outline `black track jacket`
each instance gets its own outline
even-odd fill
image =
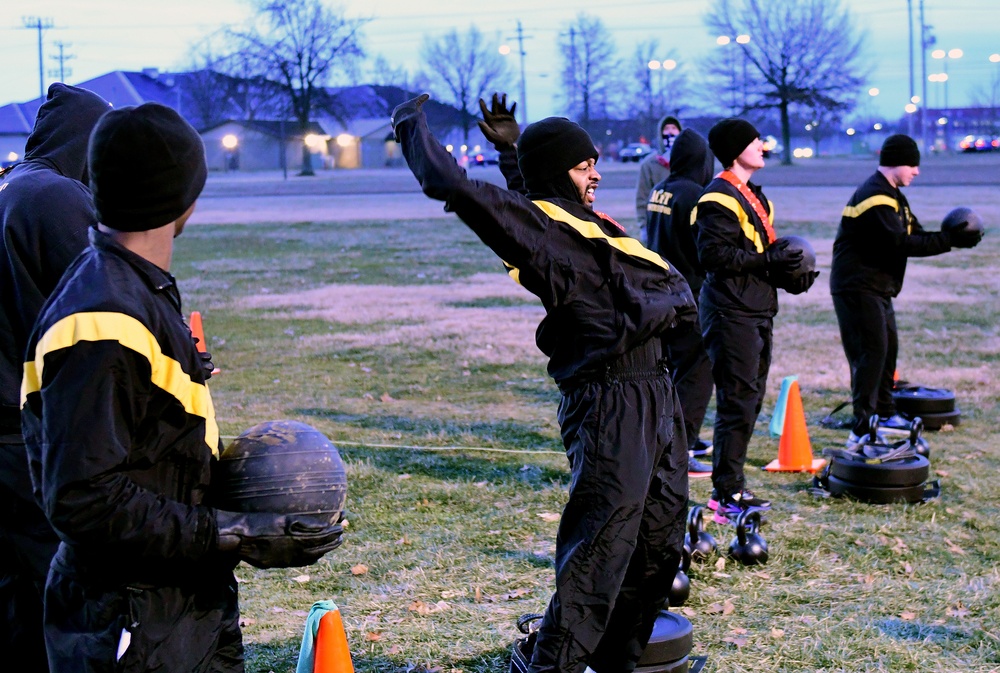
[[[217,529],[212,511],[200,505],[210,477],[210,464],[219,447],[219,432],[200,359],[181,311],[180,298],[172,275],[119,245],[95,228],[90,230],[91,245],[75,260],[46,304],[31,335],[24,369],[22,422],[36,496],[63,542],[53,564],[70,577],[96,577],[119,584],[195,581],[214,552]]]
[[[940,232],[925,232],[912,213],[907,200],[899,189],[892,186],[881,172],[877,171],[855,191],[844,210],[834,244],[830,281],[831,293],[859,292],[889,298],[897,296],[901,290],[908,257],[924,257],[948,252],[951,248],[949,239]]]
[[[445,202],[445,210],[456,213],[495,253],[516,270],[511,273],[520,284],[540,298],[547,313],[536,331],[536,344],[549,357],[548,372],[562,388],[604,373],[606,365],[645,341],[662,335],[680,320],[693,319],[697,310],[688,285],[666,262],[587,207],[565,199],[531,201],[526,196],[488,183],[469,179],[430,132],[422,112],[400,122],[395,129],[408,164],[428,197]]]
[[[44,302],[72,260],[87,246],[87,230],[97,222],[90,191],[86,185],[86,151],[90,132],[97,121],[109,108],[107,102],[91,91],[54,83],[49,89],[48,98],[39,109],[33,130],[27,141],[24,161],[14,167],[0,181],[0,226],[3,230],[0,245],[0,419],[7,421],[5,431],[16,432],[19,424],[19,395],[25,346],[31,329]]]
[[[706,140],[694,131],[686,128],[674,141],[670,154],[670,174],[665,180],[655,185],[650,193],[646,209],[646,239],[648,248],[662,256],[680,272],[688,282],[695,297],[699,295],[705,274],[698,259],[693,230],[692,212],[703,190],[712,178],[713,162]]]
[[[693,216],[699,261],[707,273],[700,295],[701,304],[723,311],[745,316],[771,318],[778,312],[777,292],[767,278],[764,251],[768,244],[766,232],[755,211],[734,186],[722,178],[716,177],[708,185],[699,200]],[[757,185],[748,182],[748,187],[754,192],[765,208],[772,224],[775,210]]]

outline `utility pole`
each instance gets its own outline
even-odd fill
[[[907,0],[908,22],[909,50],[909,99],[908,104],[912,104],[915,95],[914,86],[914,46],[913,23],[913,9],[912,0]],[[907,116],[908,122],[908,135],[913,136],[914,132],[913,113]]]
[[[920,108],[921,112],[920,120],[921,132],[921,142],[922,148],[925,152],[928,148],[927,129],[927,112],[929,104],[927,97],[927,85],[926,56],[927,48],[935,43],[935,38],[927,33],[932,26],[927,25],[925,20],[924,5],[924,0],[920,0],[919,7],[919,19],[921,27],[921,77],[922,83],[921,104]]]
[[[40,98],[44,99],[45,95],[44,78],[42,40],[43,31],[53,27],[53,22],[51,18],[29,17],[22,17],[23,27],[29,29],[36,29],[38,34],[38,53]]]
[[[72,70],[65,67],[65,62],[74,59],[75,55],[64,53],[64,49],[73,46],[70,44],[58,41],[54,43],[59,51],[58,55],[49,56],[51,59],[57,61],[59,65],[57,70],[50,70],[50,77],[57,77],[59,82],[65,82],[65,78],[72,75]]]
[[[528,118],[526,108],[526,90],[525,59],[526,53],[524,49],[524,39],[529,39],[532,37],[523,35],[522,23],[519,19],[517,22],[517,36],[520,61],[520,100],[522,116],[522,124],[528,124]]]

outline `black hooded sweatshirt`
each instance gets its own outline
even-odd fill
[[[39,108],[33,129],[27,140],[24,160],[0,178],[0,336],[0,434],[20,433],[20,389],[27,338],[43,304],[70,263],[88,244],[88,230],[97,220],[87,182],[87,147],[91,130],[110,107],[105,100],[88,90],[57,83],[49,87],[47,99]]]
[[[714,170],[714,161],[705,139],[695,131],[686,128],[674,141],[670,155],[670,173],[667,178],[653,187],[647,204],[646,237],[648,248],[662,256],[685,277],[696,298],[706,275],[699,261],[692,225],[691,214],[703,189],[711,181]]]

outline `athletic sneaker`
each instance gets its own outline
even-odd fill
[[[851,451],[855,451],[863,446],[875,443],[883,445],[889,444],[888,440],[881,432],[877,433],[875,442],[871,441],[869,432],[859,436],[852,431],[849,435],[845,443],[845,447]]]
[[[879,425],[879,430],[889,433],[897,433],[908,434],[911,429],[911,422],[898,414],[895,414],[890,417],[880,420]]]
[[[771,509],[771,502],[757,496],[751,491],[744,489],[743,491],[734,494],[728,498],[717,502],[717,507],[713,516],[713,522],[722,525],[729,524],[745,511],[765,511]]]
[[[688,475],[689,479],[706,478],[711,477],[712,471],[712,466],[708,465],[697,460],[689,453],[689,464]]]
[[[713,446],[712,442],[707,442],[699,438],[696,441],[693,448],[689,453],[695,457],[702,457],[710,455],[713,450]]]

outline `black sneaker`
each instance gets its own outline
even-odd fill
[[[712,454],[713,450],[713,446],[712,442],[707,442],[699,438],[696,441],[690,453],[693,457],[704,457]]]
[[[713,521],[721,525],[729,524],[734,521],[745,511],[765,511],[771,509],[771,502],[757,496],[751,491],[744,489],[744,490],[720,501],[713,516]]]

